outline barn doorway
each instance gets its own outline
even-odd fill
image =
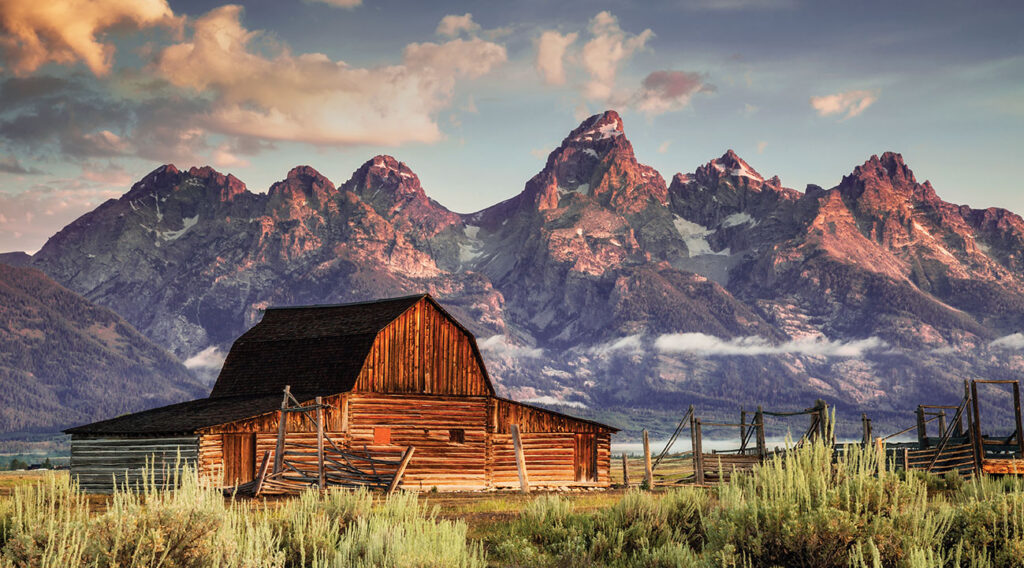
[[[576,481],[581,482],[597,482],[597,467],[596,434],[583,434],[577,433],[575,436],[575,471]]]
[[[256,433],[233,434],[223,434],[224,483],[227,487],[237,485],[251,481],[255,478],[256,456]]]

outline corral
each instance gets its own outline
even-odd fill
[[[405,489],[471,490],[520,486],[557,487],[574,486],[607,487],[610,483],[610,437],[616,428],[497,397],[473,335],[427,294],[355,304],[268,309],[260,322],[234,342],[210,397],[150,410],[66,430],[72,437],[71,471],[86,491],[109,492],[115,483],[137,482],[148,462],[159,482],[181,463],[194,464],[201,476],[225,487],[254,481],[263,463],[273,463],[278,474],[292,465],[304,482],[314,475],[336,485],[372,485],[392,476],[403,454],[415,448],[401,481]],[[310,455],[347,464],[333,473],[310,468]],[[358,457],[368,460],[349,468]],[[518,433],[521,452],[515,451]]]

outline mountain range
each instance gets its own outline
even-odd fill
[[[430,198],[409,166],[390,156],[374,156],[338,186],[309,166],[297,166],[265,193],[250,192],[240,180],[207,167],[180,170],[168,164],[149,173],[118,199],[108,201],[58,232],[30,259],[16,257],[87,300],[114,311],[148,338],[209,378],[233,340],[256,322],[267,306],[347,302],[428,291],[478,336],[490,369],[505,394],[524,400],[564,406],[629,427],[633,423],[667,424],[691,403],[715,409],[757,405],[803,408],[820,396],[843,409],[896,417],[923,402],[955,403],[965,378],[1022,378],[1024,361],[1014,347],[1024,343],[1024,219],[1004,209],[975,209],[942,201],[928,181],[920,183],[898,153],[872,156],[829,190],[811,184],[802,192],[784,186],[778,176],[766,178],[731,150],[688,173],[677,173],[669,180],[637,160],[618,113],[609,111],[586,119],[566,137],[518,195],[473,214],[456,214]]]

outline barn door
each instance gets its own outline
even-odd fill
[[[251,481],[255,478],[256,442],[256,434],[223,434],[224,483],[227,487]]]
[[[597,467],[596,434],[578,434],[575,435],[575,467],[576,481],[585,482],[597,481]]]

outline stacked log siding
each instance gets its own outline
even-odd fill
[[[364,304],[268,310],[264,320],[241,337],[232,348],[210,397],[72,429],[73,456],[95,450],[97,443],[87,441],[101,433],[135,455],[147,452],[144,439],[190,448],[182,455],[197,467],[202,477],[216,484],[231,484],[258,465],[266,454],[273,464],[278,439],[281,393],[286,385],[303,406],[312,405],[318,395],[324,406],[324,430],[329,443],[353,452],[395,457],[411,446],[416,449],[403,477],[403,488],[418,490],[472,490],[520,485],[510,426],[518,424],[531,486],[606,486],[610,484],[610,437],[615,428],[497,397],[473,336],[427,295]],[[299,465],[316,459],[316,426],[307,413],[288,412],[283,457]],[[91,481],[90,488],[100,488],[99,470],[84,469],[86,462],[73,460],[73,473]],[[121,462],[102,463],[105,473]],[[244,451],[244,456],[227,455]]]
[[[183,466],[196,467],[199,439],[195,436],[136,438],[102,437],[79,439],[72,442],[71,467],[83,491],[95,493],[111,493],[115,486],[141,486],[144,475],[158,487],[163,487],[176,475],[177,469]]]

